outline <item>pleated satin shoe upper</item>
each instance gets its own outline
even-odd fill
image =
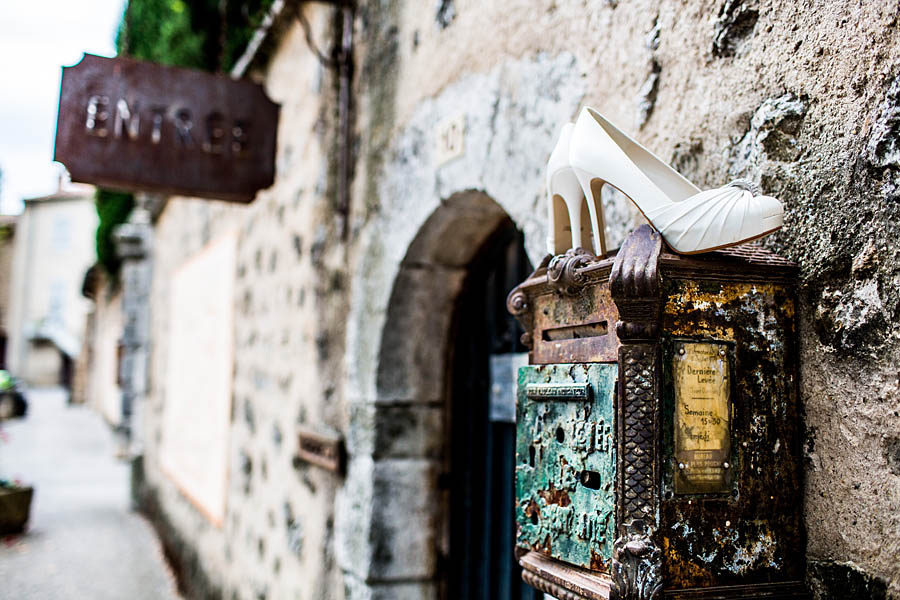
[[[758,237],[778,229],[783,223],[783,205],[774,197],[755,194],[751,186],[744,181],[734,181],[722,187],[706,190],[679,202],[673,202],[661,208],[646,212],[646,216],[671,247],[678,252],[689,253],[733,245]]]

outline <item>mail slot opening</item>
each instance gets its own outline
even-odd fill
[[[542,330],[542,339],[545,341],[555,341],[587,338],[604,336],[608,334],[608,328],[606,320],[594,323],[590,323],[552,328]]]
[[[535,467],[536,450],[534,446],[533,445],[529,447],[529,464],[531,467]]]
[[[601,477],[599,473],[595,471],[586,470],[581,472],[580,477],[581,484],[588,488],[596,490],[600,488],[601,482]]]

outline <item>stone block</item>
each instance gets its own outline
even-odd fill
[[[419,268],[403,267],[398,273],[391,296],[386,324],[382,336],[377,379],[377,401],[398,402],[436,402],[443,396],[447,338],[451,324],[454,302],[461,289],[465,274],[464,270],[423,267]]]
[[[444,409],[441,404],[394,404],[359,403],[349,406],[350,425],[348,429],[347,450],[350,455],[371,455],[377,460],[385,458],[426,458],[439,459],[442,450]]]
[[[345,583],[346,600],[436,600],[438,596],[437,584],[429,581],[413,582],[385,583],[366,583],[347,575]]]
[[[429,579],[434,576],[436,565],[436,537],[439,529],[435,519],[436,493],[436,481],[440,464],[436,461],[413,459],[391,459],[376,461],[366,458],[350,460],[346,486],[338,495],[336,506],[336,555],[339,566],[345,571],[363,581],[380,581]]]

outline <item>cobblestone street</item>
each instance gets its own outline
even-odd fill
[[[4,439],[0,443],[0,477],[15,478],[34,485],[35,493],[29,525],[25,535],[5,538],[0,546],[0,594],[3,598],[48,600],[78,598],[97,600],[147,599],[161,600],[178,598],[173,579],[163,558],[159,544],[151,527],[140,515],[129,508],[129,466],[114,457],[115,445],[110,429],[92,409],[81,406],[67,406],[64,392],[59,389],[36,389],[28,392],[29,412],[26,418],[4,422],[0,427]]]

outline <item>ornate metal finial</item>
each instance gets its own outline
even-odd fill
[[[525,330],[520,339],[521,343],[528,348],[532,348],[533,342],[531,333],[533,318],[527,295],[519,286],[518,286],[511,291],[506,300],[507,310],[518,320]]]
[[[568,249],[564,254],[553,256],[547,268],[547,275],[549,283],[560,293],[566,295],[575,295],[581,290],[585,283],[585,276],[577,271],[597,259],[593,254],[582,248]]]
[[[620,319],[615,326],[619,339],[640,339],[655,338],[657,334],[660,305],[659,290],[659,259],[662,248],[662,237],[648,225],[643,224],[628,236],[617,254],[610,275],[609,283],[611,295],[617,307]]]
[[[616,540],[613,547],[612,573],[615,584],[613,596],[617,600],[656,600],[661,598],[662,574],[661,551],[654,541],[651,528],[641,519],[634,519],[625,526],[625,534]]]

